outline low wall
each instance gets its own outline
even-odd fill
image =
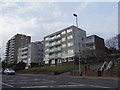
[[[89,72],[83,72],[83,75],[88,76],[96,76],[97,78],[98,74],[97,72],[91,72],[87,71]]]
[[[120,72],[104,72],[103,75],[103,77],[120,77]]]
[[[98,73],[96,72],[83,72],[82,75],[87,76],[98,76]],[[70,75],[73,76],[80,76],[79,73],[80,72],[70,72]]]
[[[94,72],[86,71],[88,72],[83,72],[82,74],[83,76],[87,76],[100,77],[117,77],[115,78],[120,77],[120,71],[119,73],[115,72],[106,72],[101,75],[103,76],[98,76],[98,72]],[[79,73],[80,72],[70,72],[70,75],[73,76],[80,76]]]

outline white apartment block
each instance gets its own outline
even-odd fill
[[[74,26],[69,26],[71,27],[68,27],[64,29],[49,35],[45,37],[44,38],[44,60],[45,64],[52,65],[56,65],[61,63],[70,62],[76,62],[76,59],[78,63],[78,61],[80,56],[85,49],[86,51],[86,41],[85,43],[86,37],[86,32],[83,30]]]
[[[20,50],[17,52],[19,52],[18,55],[18,62],[23,61],[25,64],[26,62],[27,67],[31,67],[44,65],[43,64],[43,41],[39,42],[33,42],[18,49]]]

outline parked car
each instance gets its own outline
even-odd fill
[[[3,68],[0,68],[0,74],[3,74]]]
[[[4,74],[11,75],[15,75],[15,71],[11,68],[7,68],[4,70]]]

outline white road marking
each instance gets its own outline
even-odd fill
[[[79,86],[86,86],[82,84],[78,84],[80,85],[60,85],[57,87],[68,87]]]
[[[112,88],[110,87],[100,86],[92,85],[88,85],[90,86],[100,88]]]
[[[99,88],[112,88],[110,87],[101,86],[93,85],[82,84],[74,83],[70,83],[74,85],[66,84],[68,85],[58,85],[55,87],[70,87],[83,86],[89,86]],[[52,86],[33,86],[21,87],[22,88],[42,88],[53,87],[55,86],[50,85]]]
[[[48,86],[51,87],[55,87],[53,86]]]
[[[33,79],[36,80],[42,80],[40,79]]]
[[[82,84],[81,85],[94,87],[101,88],[112,88],[110,87],[100,86],[94,85]],[[75,83],[67,82],[70,84],[74,84],[79,85],[79,83]]]
[[[27,87],[20,87],[23,88],[44,88],[49,86],[29,86]]]
[[[57,83],[54,81],[48,81],[46,82],[40,82],[43,83]]]
[[[11,85],[7,84],[0,82],[0,83],[9,87],[14,87]]]
[[[28,82],[15,82],[13,83],[7,83],[10,84],[26,84]]]
[[[31,80],[19,80],[23,82],[29,81],[28,82]]]
[[[85,86],[85,84],[74,83],[68,82],[69,84],[73,84],[78,85]]]

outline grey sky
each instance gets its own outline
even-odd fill
[[[42,40],[44,36],[45,36],[56,31],[58,31],[71,25],[75,25],[75,17],[71,14],[76,13],[78,16],[79,28],[81,28],[87,32],[87,35],[90,35],[95,34],[104,38],[105,40],[110,38],[114,36],[118,33],[118,3],[116,2],[4,2],[0,3],[1,8],[0,11],[1,15],[0,13],[0,37],[1,35],[0,44],[1,51],[0,52],[2,56],[4,56],[6,43],[11,37],[18,33],[29,35],[33,36],[32,37],[32,41],[35,41]]]

